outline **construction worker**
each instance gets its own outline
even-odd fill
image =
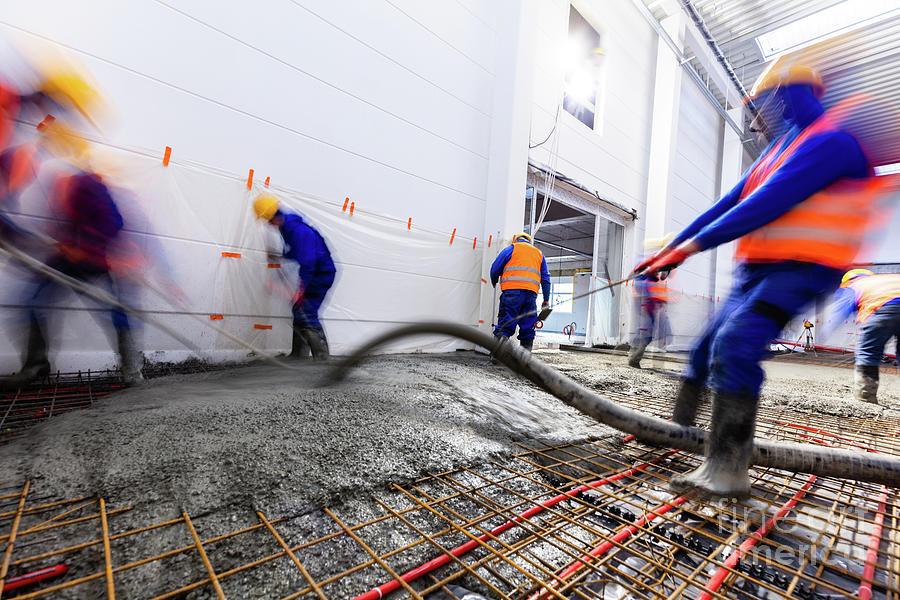
[[[670,299],[667,279],[662,279],[656,274],[637,277],[634,284],[636,305],[637,327],[631,345],[628,364],[634,368],[639,368],[646,348],[653,339],[657,339],[661,345],[665,346],[670,333],[666,309]],[[665,246],[675,236],[672,234],[664,238],[647,240],[644,245],[645,253],[652,253]]]
[[[310,350],[315,360],[326,360],[329,355],[327,339],[318,314],[321,306],[335,279],[336,269],[328,247],[322,235],[299,215],[281,210],[278,198],[270,193],[262,193],[255,199],[254,208],[256,215],[278,229],[284,241],[284,257],[297,261],[299,268],[299,287],[292,306],[293,320],[292,357],[305,358]]]
[[[111,264],[116,261],[110,249],[125,224],[109,190],[99,175],[90,169],[87,142],[61,121],[48,115],[38,127],[41,133],[40,148],[68,162],[68,170],[53,175],[50,196],[50,207],[53,212],[56,246],[46,264],[58,273],[92,284],[101,283],[115,291],[117,283],[111,274]],[[17,373],[0,382],[5,387],[17,387],[32,380],[46,377],[50,371],[46,336],[47,320],[43,307],[55,301],[66,287],[42,273],[32,284],[26,300],[29,305],[25,354],[22,367]],[[128,318],[120,307],[112,307],[111,314],[124,382],[131,384],[141,381],[141,357],[134,344]]]
[[[851,133],[844,125],[861,102],[855,97],[825,112],[818,99],[825,93],[821,78],[813,69],[780,58],[767,67],[751,90],[750,97],[759,103],[776,103],[789,129],[765,150],[734,188],[676,236],[672,242],[634,269],[646,275],[672,270],[694,254],[737,239],[734,285],[729,297],[696,344],[674,407],[673,422],[693,426],[700,396],[708,380],[714,392],[711,427],[704,463],[696,470],[671,480],[674,490],[697,487],[712,495],[737,497],[749,495],[748,465],[751,458],[759,392],[764,377],[760,362],[771,343],[792,317],[820,296],[836,289],[846,268],[853,263],[867,233],[870,211],[879,187],[858,133]]]
[[[534,341],[537,316],[536,305],[537,293],[540,289],[543,294],[542,309],[549,307],[551,281],[546,261],[541,251],[533,245],[531,236],[523,232],[513,235],[513,243],[502,250],[493,262],[490,271],[492,286],[500,284],[501,292],[497,325],[492,333],[498,338],[508,339],[519,329],[518,339],[523,349],[531,351]]]
[[[852,269],[843,276],[840,288],[835,293],[829,321],[836,324],[856,312],[860,328],[860,335],[855,354],[855,399],[865,402],[877,403],[877,393],[879,382],[879,365],[883,359],[885,346],[892,337],[900,339],[900,274],[874,274],[868,269]]]

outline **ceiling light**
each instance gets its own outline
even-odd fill
[[[883,20],[893,13],[900,15],[900,0],[845,0],[844,2],[791,22],[777,29],[758,36],[756,40],[764,59],[767,60],[777,55],[817,41],[821,41],[849,29]]]

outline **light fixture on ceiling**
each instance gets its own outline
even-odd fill
[[[900,16],[900,0],[845,0],[843,2],[794,21],[757,37],[756,41],[765,61],[778,55],[826,39],[848,30],[880,21],[893,15]]]

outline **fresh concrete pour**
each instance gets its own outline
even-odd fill
[[[42,494],[60,497],[103,496],[111,506],[135,505],[134,517],[144,524],[173,518],[186,509],[208,536],[254,523],[254,508],[270,516],[305,515],[296,521],[313,521],[316,508],[340,505],[345,514],[365,515],[371,493],[391,483],[463,465],[478,465],[519,449],[515,442],[541,441],[558,444],[612,433],[500,366],[490,366],[483,355],[464,352],[448,355],[381,356],[369,359],[339,386],[317,387],[328,368],[308,362],[299,374],[269,366],[254,366],[223,372],[161,378],[102,400],[91,410],[65,414],[31,430],[26,437],[2,449],[0,468],[6,481],[30,478]],[[877,407],[852,400],[852,370],[768,362],[762,403],[804,411],[861,417],[895,413],[900,407],[900,379],[885,368]],[[673,399],[680,365],[645,359],[646,370],[630,369],[622,357],[572,352],[540,352],[536,355],[581,383],[601,392],[608,389],[640,396]],[[144,573],[119,579],[116,583],[146,593],[166,590],[166,573]],[[270,597],[269,582],[247,580],[246,597]],[[182,570],[198,568],[189,561],[176,561]],[[84,560],[96,561],[95,552]]]

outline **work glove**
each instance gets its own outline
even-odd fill
[[[683,263],[688,258],[701,250],[698,244],[692,240],[688,240],[675,248],[662,253],[657,256],[645,266],[642,272],[643,275],[666,274]]]
[[[543,301],[543,302],[541,306],[542,311],[544,309],[549,308],[549,301]]]

